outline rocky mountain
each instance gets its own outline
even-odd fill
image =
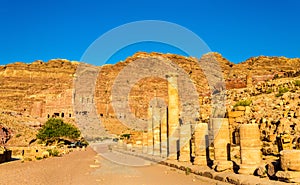
[[[0,67],[0,96],[1,100],[0,109],[3,115],[8,116],[19,124],[28,128],[38,128],[50,117],[59,117],[73,121],[85,120],[83,127],[93,133],[92,137],[96,137],[97,133],[102,137],[112,134],[122,134],[132,132],[128,124],[138,124],[139,120],[146,120],[149,102],[155,97],[168,102],[167,93],[167,82],[165,77],[167,73],[174,72],[181,74],[178,79],[180,93],[183,99],[194,97],[193,93],[199,95],[197,100],[201,108],[198,117],[205,122],[211,113],[210,100],[210,94],[226,88],[230,92],[239,89],[252,88],[271,81],[281,79],[298,77],[300,73],[300,59],[290,59],[283,57],[269,57],[261,56],[251,58],[239,64],[235,64],[222,57],[220,53],[208,53],[199,60],[192,57],[186,57],[173,54],[167,54],[139,52],[123,61],[112,65],[106,65],[88,69],[84,68],[78,70],[81,63],[62,59],[56,59],[46,62],[38,61],[28,64],[19,62]],[[9,132],[10,138],[17,138],[18,132],[15,125],[2,124]],[[239,99],[229,96],[226,104],[228,109]],[[85,85],[79,90],[75,83],[79,81]],[[132,123],[125,124],[121,120],[132,118]],[[101,127],[95,128],[91,124],[97,125],[97,117]],[[181,111],[186,107],[185,102],[181,102]],[[128,109],[130,113],[125,112],[115,110]],[[94,119],[88,119],[91,112]],[[192,84],[191,88],[184,85]],[[87,88],[92,85],[96,88]],[[80,78],[88,79],[86,82]]]

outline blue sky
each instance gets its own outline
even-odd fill
[[[281,1],[277,0],[267,0],[263,1],[253,0],[197,0],[174,1],[153,0],[149,1],[137,0],[118,1],[114,0],[105,1],[89,0],[26,0],[0,0],[0,65],[18,61],[29,62],[39,59],[45,61],[54,58],[63,58],[71,60],[79,60],[91,43],[106,32],[120,25],[134,21],[149,20],[160,20],[172,22],[183,26],[197,34],[212,50],[220,53],[226,58],[235,63],[243,61],[253,56],[265,55],[272,56],[300,57],[300,35],[300,18],[299,13],[300,1],[296,0]],[[133,46],[118,52],[114,58],[116,62],[139,50],[151,51],[172,52],[182,54],[181,51],[165,45],[158,45],[154,43],[146,43]]]

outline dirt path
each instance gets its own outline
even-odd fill
[[[134,166],[121,165],[110,160],[104,159],[108,156],[104,156],[104,157],[97,153],[88,146],[87,151],[75,152],[69,154],[63,157],[51,158],[38,161],[21,163],[20,161],[16,161],[3,164],[0,164],[0,185],[13,185],[17,184],[24,185],[49,185],[69,185],[92,185],[96,184],[101,185],[169,185],[199,185],[216,184],[216,181],[215,181],[201,177],[197,177],[191,174],[186,176],[184,172],[175,170],[165,166],[155,164],[149,165],[149,162],[145,162],[146,166],[132,167]],[[140,159],[122,154],[116,153],[112,153],[113,157],[121,159],[125,161],[132,161],[136,160],[140,164]]]

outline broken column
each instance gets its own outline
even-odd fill
[[[241,174],[253,174],[254,172],[261,163],[262,159],[261,149],[260,132],[258,125],[259,124],[242,124],[239,129],[240,135],[240,149],[241,163],[240,168],[238,172]]]
[[[124,149],[124,143],[122,139],[119,139],[118,142],[118,148],[120,149]]]
[[[191,130],[191,125],[189,124],[184,124],[180,126],[180,133],[179,137],[180,143],[180,150],[179,161],[182,162],[190,162],[190,148]]]
[[[152,115],[153,131],[153,145],[154,143],[153,150],[153,155],[158,156],[160,156],[160,112],[156,101],[156,103],[152,109]]]
[[[149,117],[148,121],[147,136],[147,154],[152,155],[153,155],[153,126],[152,111],[152,106],[149,106],[148,113],[148,117]]]
[[[170,74],[166,76],[168,83],[168,133],[169,139],[168,137],[169,143],[169,159],[173,160],[177,160],[177,152],[179,148],[179,103],[178,90],[177,79],[178,75],[176,74]]]
[[[206,150],[208,146],[208,127],[207,123],[200,123],[195,126],[194,137],[195,152],[195,156],[193,164],[196,165],[207,165],[207,161]]]
[[[280,153],[280,165],[282,170],[285,170],[283,171],[278,171],[276,174],[276,176],[279,180],[284,181],[291,183],[299,183],[300,181],[300,150],[282,150]]]
[[[280,163],[281,169],[285,171],[289,170],[294,171],[300,171],[300,150],[284,150],[280,152]]]
[[[168,136],[167,129],[168,131],[167,125],[168,127],[167,122],[167,110],[166,106],[162,106],[160,109],[161,121],[161,157],[166,158],[168,154]]]
[[[213,132],[214,140],[213,142],[214,146],[214,167],[216,171],[222,171],[229,170],[233,168],[233,165],[232,161],[229,161],[230,157],[230,145],[229,126],[228,119],[226,118],[212,118],[211,120]]]

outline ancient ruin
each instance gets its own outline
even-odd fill
[[[214,57],[221,69],[226,87],[222,93],[226,93],[225,107],[225,116],[219,117],[211,103],[217,102],[212,97],[218,99],[218,95],[223,87],[215,82],[216,87],[210,87],[201,65],[202,60],[170,54],[148,53],[140,52],[115,65],[95,66],[85,65],[78,71],[80,63],[61,59],[51,60],[47,62],[36,61],[31,64],[25,64],[19,62],[0,67],[0,94],[1,100],[0,109],[1,143],[6,146],[27,146],[30,141],[34,140],[36,131],[51,117],[59,117],[77,125],[87,133],[86,137],[92,140],[107,137],[113,137],[120,138],[118,147],[124,150],[178,162],[187,165],[207,167],[219,173],[226,172],[241,174],[252,174],[263,178],[288,182],[299,182],[300,176],[299,162],[300,136],[300,96],[300,59],[290,59],[283,57],[253,57],[239,64],[233,64],[217,53],[206,54],[205,57]],[[133,61],[148,57],[165,58],[171,61],[185,72],[194,86],[199,96],[198,101],[200,108],[197,115],[191,115],[188,120],[181,112],[193,106],[183,101],[179,95],[184,91],[189,93],[189,89],[181,88],[182,81],[176,72],[165,72],[164,77],[149,76],[134,83],[126,99],[114,99],[112,95],[112,88],[115,80],[120,72]],[[147,123],[145,130],[131,129],[121,120],[131,115],[116,113],[112,103],[128,101],[128,105],[133,116]],[[130,83],[125,80],[120,86],[120,90]]]

